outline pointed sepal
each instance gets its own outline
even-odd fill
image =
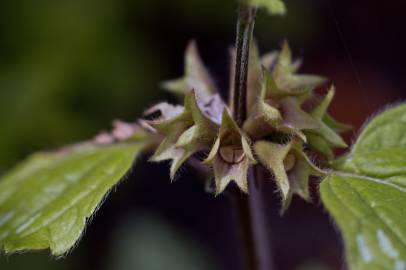
[[[249,167],[256,163],[255,162],[248,140],[231,117],[228,111],[224,110],[220,129],[218,137],[207,158],[204,163],[213,167],[216,190],[216,196],[223,192],[230,182],[234,181],[243,192],[248,193],[248,185],[247,176]]]
[[[254,144],[254,151],[260,161],[273,175],[281,195],[282,201],[281,213],[286,211],[290,204],[293,194],[297,194],[305,200],[310,201],[309,184],[309,179],[311,175],[320,176],[324,173],[312,163],[303,151],[301,145],[302,144],[299,140],[292,139],[288,144],[279,144],[267,141],[259,141]]]
[[[329,145],[333,148],[336,147],[341,148],[345,148],[348,146],[345,142],[341,137],[334,129],[324,122],[325,117],[327,114],[327,110],[334,96],[335,92],[335,88],[332,86],[325,97],[323,99],[310,113],[310,114],[319,126],[315,129],[310,129],[304,133],[308,135],[313,134],[318,135],[317,138],[313,137],[309,145],[314,147],[322,153],[327,153],[327,157],[331,156],[325,148]],[[344,128],[344,126],[339,126],[338,123],[331,121],[330,123],[336,125],[336,128]],[[320,142],[321,137],[326,143]],[[324,146],[321,145],[324,144]]]
[[[151,161],[159,162],[157,161],[171,160],[170,176],[173,180],[176,174],[176,173],[183,164],[189,158],[195,153],[211,146],[217,135],[218,131],[218,126],[211,120],[209,115],[203,112],[202,107],[204,107],[206,103],[199,101],[194,91],[192,91],[186,95],[184,105],[182,112],[168,119],[163,120],[159,119],[151,122],[151,125],[164,135],[165,138],[151,158]]]
[[[162,87],[167,90],[181,97],[186,95],[194,89],[201,98],[206,101],[214,94],[217,93],[217,88],[209,73],[204,64],[199,54],[196,43],[195,41],[190,41],[186,49],[185,56],[185,73],[183,77],[178,79],[167,81],[162,83]]]
[[[292,55],[291,50],[286,40],[283,44],[278,57],[273,73],[276,83],[278,87],[286,91],[293,92],[302,91],[306,92],[311,91],[325,83],[326,79],[323,77],[312,75],[308,75],[296,74],[301,64],[300,60],[292,61]]]
[[[287,208],[290,203],[292,195],[291,189],[289,181],[284,162],[286,160],[291,160],[287,158],[292,146],[291,142],[285,145],[278,144],[266,141],[259,141],[254,144],[254,150],[259,160],[273,175],[275,180],[282,199],[282,207],[283,211]],[[286,165],[291,166],[290,163]]]

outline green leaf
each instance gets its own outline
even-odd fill
[[[346,245],[347,258],[350,269],[360,270],[365,269],[406,269],[406,133],[406,105],[404,104],[388,110],[374,118],[361,133],[350,153],[344,158],[335,162],[337,170],[324,180],[320,190],[323,203],[333,216],[342,232]]]
[[[342,232],[346,247],[347,259],[350,269],[359,270],[405,269],[406,265],[406,227],[405,223],[406,213],[406,189],[398,185],[383,180],[354,175],[338,174],[333,174],[323,181],[321,185],[321,194],[323,202],[334,218]]]
[[[38,153],[34,154],[3,177],[0,181],[0,249],[8,253],[26,250],[50,249],[53,255],[62,255],[71,249],[80,238],[87,223],[112,187],[119,182],[131,166],[135,157],[143,148],[142,144],[121,144],[97,147],[89,144],[83,144],[73,148],[51,153]]]
[[[342,162],[339,166],[342,170],[348,170],[355,173],[379,178],[406,177],[406,103],[388,110],[374,118],[361,133],[357,141],[354,145],[351,152]]]
[[[272,14],[282,15],[286,13],[286,8],[284,3],[280,0],[249,0],[250,4],[260,7],[266,8],[269,13]]]

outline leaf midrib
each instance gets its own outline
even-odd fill
[[[386,223],[385,219],[380,216],[373,207],[370,206],[367,201],[361,194],[358,190],[351,185],[351,181],[344,181],[346,185],[348,185],[351,189],[352,190],[357,193],[357,195],[368,208],[372,210],[372,211],[378,219],[379,220],[386,226],[388,230],[394,234],[395,234],[396,238],[400,240],[406,251],[406,239],[402,238],[402,236],[396,231],[392,229],[390,225]],[[366,176],[355,174],[337,171],[333,173],[334,175],[345,177],[350,177],[360,179],[367,181],[369,181],[380,184],[386,185],[399,191],[402,192],[406,193],[406,189],[388,181],[384,181],[384,180],[378,178],[374,178]],[[335,193],[329,183],[329,186],[333,192],[335,195]],[[350,206],[346,206],[347,209]],[[346,204],[341,203],[345,206]]]
[[[74,207],[79,203],[85,198],[95,191],[97,188],[91,190],[84,196],[78,201],[74,204],[68,207],[58,215],[51,220],[42,227],[44,227],[48,226],[68,211]],[[87,169],[84,177],[80,178],[83,179],[87,177],[93,173],[93,172],[92,168],[96,168],[101,164],[99,163],[104,163],[111,158],[112,154],[102,158],[96,161],[91,168]],[[58,197],[53,200],[47,203],[45,206],[38,210],[27,218],[26,220],[33,217],[40,212],[41,212],[48,206],[58,199],[60,198]],[[13,234],[11,231],[6,238],[2,239],[5,241],[12,239]],[[31,235],[41,229],[40,227],[39,229],[35,230],[27,235],[24,235],[24,237],[29,237],[27,236]],[[107,177],[109,176],[105,176],[100,182],[100,183],[104,182]],[[70,186],[66,187],[65,191],[70,189],[73,185],[68,185]],[[125,157],[121,158],[120,157],[120,161],[115,164],[119,164],[124,158]],[[115,156],[119,153],[115,153],[114,157]],[[23,231],[19,233],[22,233],[26,230],[23,230]],[[23,223],[19,223],[20,226]],[[14,227],[18,227],[18,225],[16,226],[12,226]]]

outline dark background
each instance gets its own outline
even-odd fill
[[[203,58],[223,91],[228,88],[228,48],[233,45],[236,1],[207,0],[203,1],[175,0],[171,1],[155,0],[144,1],[116,0],[0,0],[0,174],[28,154],[39,149],[49,149],[91,137],[102,129],[108,129],[112,120],[118,118],[133,122],[145,108],[163,98],[171,98],[157,87],[160,81],[180,76],[183,71],[183,51],[188,41],[193,38],[197,40]],[[176,182],[171,184],[168,178],[166,164],[149,164],[143,159],[138,164],[129,178],[112,194],[98,213],[77,248],[64,259],[49,258],[48,252],[0,257],[0,269],[136,269],[149,270],[172,269],[240,269],[240,257],[232,211],[226,198],[222,196],[215,198],[205,193],[193,171],[185,169]],[[346,136],[348,142],[352,141],[364,121],[387,104],[403,101],[406,96],[404,13],[406,6],[402,1],[288,0],[288,14],[283,17],[269,17],[262,10],[258,15],[255,33],[262,53],[278,47],[284,38],[288,38],[295,56],[304,58],[303,72],[320,74],[329,77],[338,90],[330,112],[338,119],[355,126],[354,131]],[[309,205],[296,198],[287,214],[281,218],[278,214],[279,203],[270,182],[264,185],[269,194],[267,203],[276,269],[340,269],[343,263],[342,244],[339,236],[320,204]]]

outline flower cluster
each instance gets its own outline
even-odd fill
[[[216,86],[200,58],[195,42],[190,42],[185,54],[185,75],[179,79],[163,83],[163,87],[185,100],[183,106],[161,103],[146,111],[146,115],[159,114],[153,120],[141,120],[142,126],[141,131],[149,133],[155,138],[159,137],[159,145],[151,159],[153,161],[171,160],[170,174],[173,179],[181,165],[198,152],[207,152],[207,158],[201,162],[213,169],[216,194],[222,193],[230,182],[234,181],[242,191],[248,192],[247,176],[249,168],[255,164],[260,163],[272,173],[283,199],[282,210],[287,208],[293,194],[297,194],[306,200],[310,200],[309,189],[309,176],[321,176],[324,172],[313,164],[304,151],[304,148],[312,149],[328,160],[334,158],[333,149],[347,147],[338,133],[345,131],[348,127],[337,122],[327,113],[327,109],[334,95],[334,90],[332,86],[326,96],[320,99],[313,91],[327,81],[323,78],[318,76],[297,74],[301,61],[293,61],[288,43],[284,43],[280,51],[273,52],[260,57],[255,43],[251,47],[248,73],[247,92],[247,106],[248,116],[242,127],[238,126],[232,117],[232,104],[227,104],[221,99]],[[232,50],[231,77],[233,78],[233,63],[236,56]]]

